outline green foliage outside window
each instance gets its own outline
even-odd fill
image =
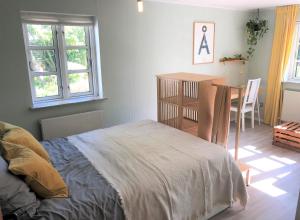
[[[31,50],[30,54],[32,59],[31,67],[32,71],[41,72],[46,72],[53,73],[53,75],[47,76],[40,76],[34,77],[33,81],[36,92],[36,97],[44,97],[49,96],[58,95],[58,89],[56,71],[57,71],[56,60],[55,54],[53,50],[48,50],[45,49],[41,50]],[[52,47],[54,44],[53,37],[52,25],[44,25],[28,24],[27,27],[29,43],[30,46],[37,46],[42,48],[48,46]],[[88,69],[87,56],[87,49],[67,49],[66,53],[68,70]],[[66,46],[86,46],[86,35],[85,28],[80,26],[64,26],[64,33]],[[80,92],[87,88],[88,74],[69,74],[68,79],[71,87],[73,83],[73,93]]]

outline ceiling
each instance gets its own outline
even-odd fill
[[[266,8],[270,7],[286,5],[295,4],[300,4],[300,0],[149,0],[147,1],[152,1],[170,3],[188,5],[199,6],[203,7],[218,8],[226,9],[239,10],[250,10],[260,8]]]

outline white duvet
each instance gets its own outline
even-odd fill
[[[242,206],[247,204],[247,194],[242,175],[232,157],[220,146],[208,142],[178,130],[153,121],[148,120],[135,123],[121,125],[105,129],[101,129],[69,137],[69,141],[79,149],[91,162],[99,172],[116,189],[121,199],[126,219],[132,220],[205,219],[231,205],[233,201],[239,199]]]

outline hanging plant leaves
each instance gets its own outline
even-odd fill
[[[255,48],[254,48],[257,44],[258,40],[260,40],[269,29],[267,25],[267,21],[265,20],[260,20],[258,17],[254,19],[250,19],[246,24],[247,40],[248,47],[249,45],[247,52],[247,57],[248,59],[252,57],[255,50]]]

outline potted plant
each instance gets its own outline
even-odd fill
[[[255,47],[258,41],[259,40],[260,40],[269,29],[267,25],[267,20],[259,19],[259,10],[257,18],[251,19],[246,23],[247,41],[248,46],[247,55],[247,59],[251,58],[252,57],[255,50],[254,46]]]
[[[242,61],[244,63],[246,60],[246,58],[241,55],[243,54],[236,54],[231,57],[224,57],[220,59],[220,62],[233,61]]]

